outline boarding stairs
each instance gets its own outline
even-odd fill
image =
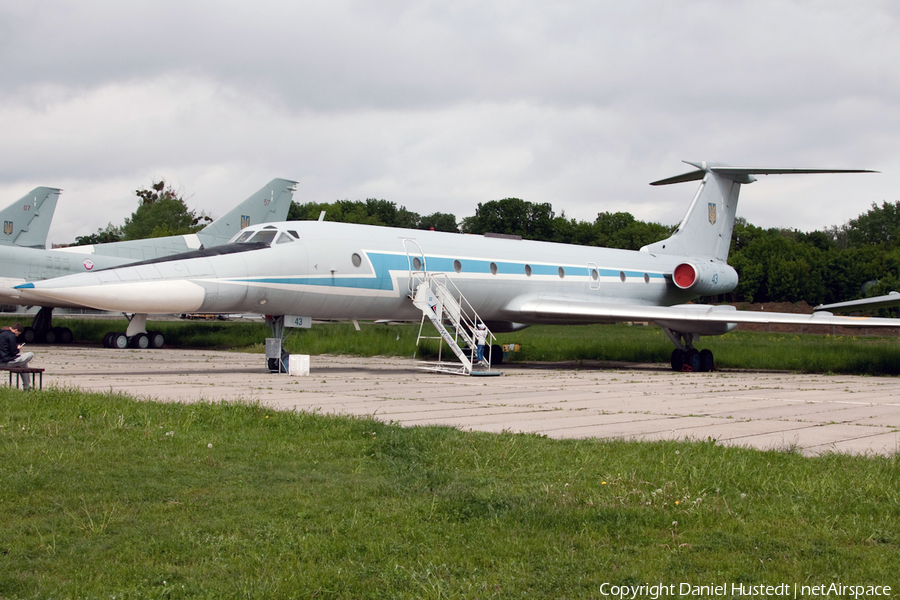
[[[415,306],[421,310],[423,314],[416,346],[424,339],[439,339],[438,358],[437,362],[421,361],[417,364],[418,369],[461,375],[469,375],[473,374],[476,347],[474,332],[479,324],[483,322],[455,285],[450,280],[446,273],[412,272],[410,285],[412,292],[410,296]],[[486,363],[485,368],[489,370],[490,360],[490,353],[495,336],[487,329],[485,356]],[[422,335],[426,317],[438,332],[438,336]],[[459,362],[443,360],[444,344],[448,346]],[[464,350],[461,346],[461,342],[468,347]]]

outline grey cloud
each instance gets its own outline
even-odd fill
[[[381,4],[345,2],[313,3],[97,2],[58,2],[54,10],[7,8],[2,20],[7,24],[1,54],[7,89],[51,81],[86,88],[126,78],[151,78],[174,71],[214,78],[247,92],[276,98],[290,107],[324,110],[442,106],[465,100],[501,102],[518,99],[563,106],[653,100],[686,109],[722,104],[763,108],[777,106],[786,95],[797,100],[854,93],[896,92],[897,78],[885,64],[885,57],[896,55],[895,21],[875,2],[868,17],[857,5],[812,11],[805,2],[732,3],[692,2],[574,3],[552,8],[542,3],[393,3],[386,11]],[[843,17],[862,21],[859,28],[843,28]],[[35,31],[43,32],[40,45],[33,44]]]
[[[128,193],[154,176],[175,176],[196,192],[200,208],[216,209],[213,200],[240,186],[252,191],[274,176],[299,179],[298,200],[383,197],[423,213],[454,207],[459,216],[472,213],[477,202],[511,195],[552,203],[572,217],[589,218],[601,210],[630,210],[642,219],[677,222],[693,192],[684,186],[661,190],[646,183],[679,172],[681,158],[779,166],[873,167],[886,174],[851,184],[841,193],[859,196],[855,203],[831,194],[834,183],[787,184],[773,179],[748,188],[741,212],[763,224],[812,228],[842,222],[893,190],[900,164],[895,142],[898,131],[898,10],[892,3],[874,0],[859,3],[782,1],[594,2],[354,2],[58,1],[46,3],[8,3],[0,7],[0,125],[6,140],[0,147],[0,188],[72,181],[59,210],[93,185],[129,214]],[[810,201],[778,206],[778,190],[821,198],[827,207],[809,211]],[[97,228],[110,219],[99,214]]]

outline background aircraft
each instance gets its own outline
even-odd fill
[[[244,231],[230,244],[208,251],[198,251],[118,268],[18,286],[24,298],[89,306],[102,309],[145,314],[188,312],[239,312],[327,319],[380,319],[411,320],[426,314],[436,326],[455,329],[449,337],[463,336],[473,323],[485,322],[494,332],[514,330],[534,323],[571,324],[624,321],[652,321],[662,327],[673,344],[672,365],[674,369],[710,370],[715,365],[711,351],[694,348],[701,336],[725,334],[739,323],[776,323],[900,327],[899,319],[857,319],[822,313],[807,315],[737,311],[732,306],[686,304],[697,297],[724,294],[734,289],[739,278],[727,261],[740,186],[755,181],[754,174],[862,172],[858,170],[774,169],[731,166],[705,163],[689,163],[697,169],[654,185],[702,180],[679,228],[668,238],[634,251],[329,222],[301,221],[255,226]],[[451,299],[462,295],[471,315]]]
[[[0,302],[29,306],[34,305],[43,307],[34,317],[31,327],[27,327],[22,337],[25,342],[67,343],[72,341],[71,330],[52,326],[52,310],[60,305],[49,302],[32,302],[22,298],[14,286],[31,281],[36,281],[64,275],[106,269],[146,259],[168,256],[194,249],[208,248],[220,245],[248,225],[286,219],[296,182],[283,179],[274,179],[265,186],[224,215],[208,225],[196,234],[44,250],[0,246]],[[140,341],[160,348],[164,342],[162,335],[157,332],[152,336]],[[116,343],[125,344],[124,332]]]
[[[15,246],[44,249],[53,215],[55,211],[61,190],[56,188],[42,187],[37,187],[21,198],[0,212],[0,220],[3,224],[3,228],[0,234],[0,245],[7,246]]]
[[[131,262],[161,257],[197,249],[220,245],[225,243],[244,227],[249,225],[283,220],[287,217],[296,183],[285,179],[273,179],[264,187],[228,212],[195,234],[77,246],[55,249],[59,252],[126,258]]]

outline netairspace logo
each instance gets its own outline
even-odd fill
[[[793,598],[820,597],[851,598],[857,600],[863,598],[891,597],[892,586],[872,585],[847,585],[840,583],[821,584],[813,585],[783,583],[775,585],[755,585],[739,583],[729,583],[697,585],[688,583],[666,584],[618,585],[605,583],[600,586],[600,594],[605,597],[617,598],[621,600],[658,600],[662,598],[698,598],[747,596],[756,598],[765,597]]]

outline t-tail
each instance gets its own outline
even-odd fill
[[[33,190],[0,212],[0,220],[3,224],[3,228],[0,234],[0,244],[45,249],[49,230],[61,190],[56,188],[44,187],[38,187]]]
[[[822,169],[734,167],[718,163],[684,161],[697,169],[693,171],[651,183],[651,185],[662,185],[701,180],[700,187],[679,226],[669,238],[643,247],[643,251],[659,254],[669,254],[707,258],[724,262],[728,257],[741,184],[756,182],[755,175],[831,173],[864,173],[876,171],[853,169]]]
[[[196,234],[204,247],[209,247],[223,244],[227,242],[239,231],[249,225],[267,222],[276,222],[285,221],[292,201],[293,193],[296,189],[296,182],[284,179],[275,179],[230,211],[207,226]]]

